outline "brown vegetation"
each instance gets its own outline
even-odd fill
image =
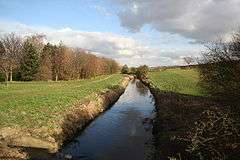
[[[239,138],[240,134],[235,121],[231,116],[231,114],[218,108],[213,109],[215,110],[205,110],[200,116],[199,120],[195,124],[195,128],[189,133],[189,138],[190,144],[188,148],[188,151],[195,154],[198,154],[208,159],[229,159],[233,160],[234,159],[238,159],[240,146],[239,147],[240,140]]]
[[[155,138],[156,152],[155,159],[165,159],[169,158],[176,159],[187,159],[191,160],[196,159],[206,159],[213,160],[217,159],[222,160],[226,159],[237,160],[239,155],[240,143],[239,134],[239,129],[236,125],[236,122],[227,111],[228,109],[212,100],[206,97],[194,96],[170,92],[164,92],[150,86],[152,92],[155,98],[156,110],[156,115],[153,126],[153,134]]]
[[[5,81],[12,81],[14,75],[14,80],[22,80],[26,81],[35,80],[56,80],[54,81],[62,80],[81,79],[94,77],[98,75],[109,74],[115,73],[119,70],[119,66],[117,62],[111,59],[98,57],[90,53],[80,49],[70,48],[61,43],[58,45],[53,45],[49,43],[45,44],[43,42],[44,36],[40,35],[34,35],[27,37],[22,38],[15,35],[16,34],[11,33],[1,38],[0,43],[0,71],[5,77]]]
[[[5,81],[12,81],[13,74],[13,70],[17,68],[19,65],[21,57],[22,43],[22,39],[14,34],[15,33],[10,33],[12,34],[5,35],[0,41],[1,50],[0,55],[0,71],[4,74],[5,78]]]
[[[208,43],[206,52],[203,53],[203,60],[202,60],[199,68],[200,70],[202,85],[209,93],[212,96],[223,102],[227,102],[228,104],[233,105],[237,108],[239,108],[240,92],[240,33],[236,33],[232,35],[232,41],[223,41],[221,40],[217,42]]]
[[[199,156],[186,151],[189,145],[191,144],[189,138],[190,137],[189,133],[194,127],[196,122],[199,118],[201,114],[205,109],[215,108],[211,106],[217,106],[218,105],[207,98],[176,93],[170,92],[164,92],[150,86],[150,89],[153,94],[155,98],[156,110],[156,115],[155,120],[153,126],[153,134],[156,140],[155,144],[156,146],[156,156],[159,159],[166,159],[170,158],[181,159],[199,159]]]
[[[136,73],[135,73],[137,77],[137,78],[142,79],[142,80],[147,78],[149,69],[150,68],[146,65],[142,65],[144,66],[140,66],[136,69]]]

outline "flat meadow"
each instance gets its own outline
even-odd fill
[[[113,75],[106,75],[84,80],[63,81],[55,82],[51,81],[47,82],[43,81],[23,82],[12,82],[7,87],[4,83],[0,83],[0,127],[12,126],[19,126],[23,128],[35,128],[47,125],[50,120],[56,120],[61,116],[60,112],[63,112],[70,107],[77,101],[82,101],[94,98],[93,94],[105,91],[114,86],[120,84],[124,76],[120,74],[115,74]]]
[[[150,72],[149,74],[149,78],[153,86],[163,91],[172,92],[183,94],[186,94],[196,96],[203,96],[205,95],[204,90],[200,87],[199,82],[199,74],[197,70],[197,69],[192,68],[190,69],[185,69],[176,68],[172,69],[167,69],[162,71],[158,71]]]

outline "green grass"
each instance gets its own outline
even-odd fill
[[[72,106],[74,102],[89,99],[91,94],[100,92],[106,90],[111,87],[120,83],[124,75],[116,74],[109,76],[100,76],[93,79],[87,80],[72,81],[50,82],[12,82],[7,88],[4,84],[0,84],[0,127],[9,126],[19,126],[28,128],[32,127],[35,128],[47,125],[50,120],[58,119],[60,115],[59,113]]]
[[[161,90],[165,91],[169,91],[184,94],[194,95],[197,96],[201,96],[205,95],[203,90],[199,85],[199,74],[197,70],[195,69],[182,69],[179,68],[175,69],[168,69],[164,71],[154,72],[150,72],[149,75],[150,80],[153,85]]]

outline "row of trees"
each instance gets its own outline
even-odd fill
[[[98,57],[92,54],[86,52],[80,49],[67,47],[61,43],[59,45],[55,45],[48,43],[44,45],[44,36],[40,35],[35,35],[27,37],[20,37],[13,33],[1,37],[0,42],[0,71],[4,76],[5,81],[20,80],[26,81],[39,80],[56,80],[54,81],[63,80],[90,78],[98,75],[107,74],[111,74],[115,73],[119,70],[119,66],[117,62],[111,59],[106,58]]]
[[[130,68],[126,65],[124,65],[121,70],[121,73],[124,74],[132,74],[137,75],[135,76],[139,79],[146,79],[148,75],[149,67],[147,65],[143,65],[138,67],[132,67]]]

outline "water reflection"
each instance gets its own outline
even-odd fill
[[[73,142],[64,147],[61,154],[67,155],[71,158],[75,159],[98,160],[102,159],[107,160],[117,160],[150,159],[154,148],[152,144],[152,140],[153,138],[151,130],[151,124],[149,120],[153,114],[154,106],[153,100],[150,91],[138,80],[133,80],[127,87],[125,92],[111,109],[106,112],[100,116],[94,121],[84,130],[80,136],[76,138]]]
[[[147,87],[142,83],[139,81],[137,81],[136,84],[137,87],[136,87],[139,94],[143,96],[146,96],[147,95],[149,91]]]

